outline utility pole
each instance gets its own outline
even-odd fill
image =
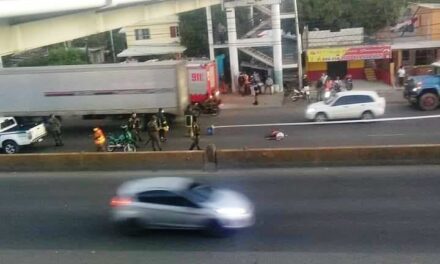
[[[298,80],[299,88],[302,88],[302,78],[303,74],[302,63],[302,40],[301,35],[299,31],[299,24],[298,9],[297,0],[293,0],[295,11],[295,26],[297,41],[297,49],[298,57],[297,55],[298,60],[297,64],[298,68]]]
[[[211,7],[209,6],[207,7],[206,8],[207,25],[208,31],[208,38],[209,48],[210,60],[215,60],[214,41],[213,33],[212,16]]]
[[[110,37],[111,45],[112,53],[113,63],[116,63],[116,57],[114,43],[112,30],[108,31],[110,32]]]

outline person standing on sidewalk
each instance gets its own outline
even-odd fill
[[[193,134],[192,141],[193,139],[193,141],[189,149],[190,150],[194,150],[192,149],[197,148],[197,150],[201,150],[200,145],[199,147],[200,135],[201,130],[199,125],[198,122],[197,118],[194,118],[192,126]]]
[[[316,86],[317,95],[316,100],[319,101],[317,102],[322,101],[322,97],[323,89],[324,85],[322,81],[322,78],[321,78],[317,81]]]
[[[61,123],[59,119],[53,114],[51,114],[47,122],[47,129],[50,135],[51,135],[55,142],[55,146],[62,146],[64,145],[61,138]]]
[[[400,67],[397,73],[398,77],[399,86],[401,89],[404,85],[406,74],[406,72],[403,66],[400,66]]]
[[[151,119],[148,123],[147,126],[149,139],[146,143],[146,146],[151,140],[153,151],[156,151],[157,148],[160,152],[162,150],[160,144],[159,134],[158,119],[156,115],[153,115]]]
[[[224,44],[225,43],[226,35],[226,31],[227,31],[225,26],[220,22],[219,22],[217,26],[217,30],[220,44]]]

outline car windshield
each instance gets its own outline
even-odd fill
[[[199,203],[208,201],[211,197],[214,189],[212,187],[198,183],[195,183],[191,184],[186,192],[187,197],[190,199],[194,202]]]

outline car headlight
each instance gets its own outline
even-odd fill
[[[305,111],[308,113],[312,113],[316,112],[316,109],[312,108],[309,108]]]
[[[215,210],[216,212],[217,213],[222,216],[232,218],[245,216],[249,213],[246,209],[242,208],[220,208]]]
[[[416,87],[412,89],[412,92],[416,92],[421,89],[420,87]]]

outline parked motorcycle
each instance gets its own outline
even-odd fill
[[[309,104],[311,100],[310,97],[310,88],[309,86],[305,86],[302,90],[297,89],[299,88],[294,88],[290,97],[290,99],[294,102],[298,100],[299,99],[306,99]]]
[[[122,126],[123,130],[124,130],[123,133],[118,136],[114,136],[110,134],[108,137],[107,151],[110,152],[118,151],[129,152],[136,152],[136,145],[133,137],[130,131],[128,131],[127,126]]]
[[[220,113],[220,108],[219,106],[221,102],[219,99],[209,99],[202,103],[195,103],[193,108],[192,111],[194,116],[199,117],[202,113],[204,114],[208,114],[216,116],[217,115]]]

